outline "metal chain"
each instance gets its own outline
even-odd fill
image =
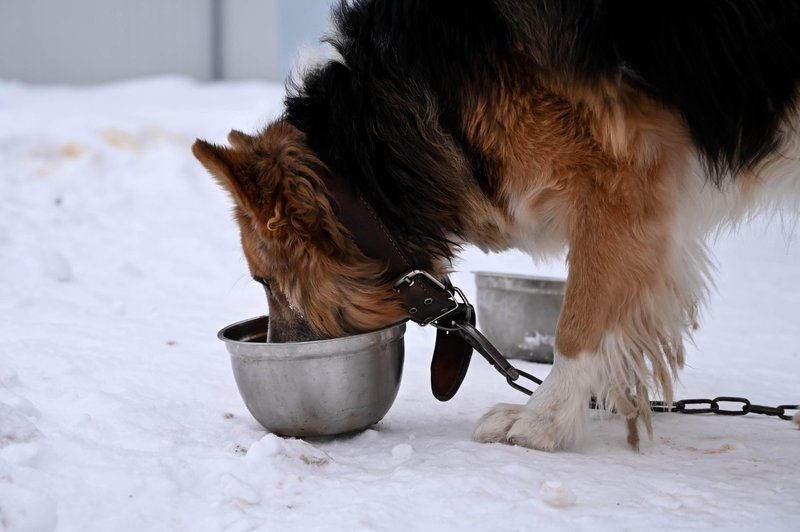
[[[675,401],[671,404],[661,401],[650,401],[651,411],[687,414],[714,414],[728,416],[739,416],[749,414],[759,414],[777,417],[784,420],[792,420],[794,416],[786,411],[800,411],[800,404],[785,404],[774,407],[754,404],[744,397],[720,396],[713,399],[686,399]],[[436,328],[452,332],[456,331],[493,366],[503,375],[510,386],[528,395],[532,394],[531,390],[522,386],[516,382],[521,376],[540,386],[542,380],[513,366],[477,328],[463,318],[445,320],[448,324],[440,323],[442,315],[431,323]],[[462,302],[456,304],[456,309],[465,308],[470,312],[475,312],[460,289],[453,287],[461,297]],[[721,408],[719,403],[734,403],[742,405],[737,409]],[[591,409],[601,409],[602,407],[593,396],[590,403]],[[448,289],[455,302],[455,291]]]
[[[747,398],[727,396],[720,396],[713,399],[686,399],[675,401],[671,406],[663,401],[650,401],[651,410],[655,412],[667,412],[687,414],[691,415],[698,414],[713,414],[729,416],[739,416],[749,414],[759,414],[778,417],[784,420],[792,420],[794,416],[786,411],[800,411],[800,405],[794,404],[779,405],[775,407],[753,404]],[[738,409],[726,409],[721,407],[719,403],[737,403],[742,406]]]

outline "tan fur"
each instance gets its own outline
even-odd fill
[[[373,330],[403,320],[407,314],[399,297],[383,278],[385,266],[364,256],[352,241],[332,210],[320,172],[329,170],[307,146],[303,133],[285,122],[275,122],[254,138],[233,130],[229,136],[230,148],[215,146],[198,140],[193,147],[193,153],[231,194],[236,204],[236,219],[240,226],[243,248],[252,276],[270,279],[273,289],[272,296],[286,305],[271,305],[271,312],[279,313],[288,306],[296,314],[271,315],[271,320],[295,321],[304,320],[312,329],[332,337]]]
[[[690,148],[688,138],[678,118],[636,93],[606,82],[586,89],[575,83],[506,87],[493,95],[475,94],[464,113],[463,128],[469,141],[496,163],[497,206],[522,223],[542,227],[539,232],[554,232],[569,245],[569,276],[555,343],[561,355],[571,359],[583,354],[607,357],[601,400],[614,407],[629,420],[629,444],[639,446],[635,420],[640,416],[651,432],[647,390],[654,388],[671,401],[674,375],[683,362],[682,336],[687,324],[694,321],[695,302],[681,294],[681,289],[670,273],[672,243],[670,231],[679,172]],[[523,234],[525,226],[514,230]],[[678,300],[677,308],[669,302]]]

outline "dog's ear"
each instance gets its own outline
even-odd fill
[[[256,137],[251,137],[233,129],[227,138],[237,152],[249,154],[246,166],[251,175],[247,179],[253,180],[240,184],[242,193],[249,193],[251,210],[256,224],[266,222],[266,228],[275,234],[274,238],[306,241],[331,225],[335,220],[326,196],[322,173],[327,171],[313,150],[306,144],[305,136],[298,128],[284,121],[278,121],[271,124]]]
[[[272,124],[255,138],[235,130],[230,132],[228,139],[232,147],[217,146],[198,139],[193,146],[193,154],[233,196],[238,205],[251,216],[253,222],[274,233],[274,238],[286,242],[303,242],[307,244],[310,240],[332,253],[335,247],[342,245],[343,235],[326,194],[324,176],[329,170],[306,143],[304,134],[294,126],[283,121],[279,121]]]
[[[229,143],[236,148],[243,150],[245,150],[252,147],[256,139],[240,131],[236,130],[231,130],[227,138]]]
[[[268,150],[273,158],[268,171],[260,174],[266,188],[272,191],[272,208],[269,226],[272,231],[284,228],[291,233],[293,238],[299,238],[306,242],[312,238],[317,245],[327,247],[333,241],[339,242],[341,235],[327,195],[323,176],[328,170],[313,151],[307,146],[302,138],[285,136],[274,146],[269,146]]]
[[[246,155],[237,149],[220,146],[199,139],[192,145],[192,152],[198,160],[220,184],[224,188],[229,192],[240,206],[246,206],[247,200],[246,185],[243,181],[242,171],[246,161]]]

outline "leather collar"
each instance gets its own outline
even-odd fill
[[[357,189],[333,172],[322,172],[337,217],[350,233],[354,242],[366,256],[386,263],[388,277],[405,302],[409,319],[421,325],[439,324],[431,366],[431,386],[434,397],[444,402],[453,397],[463,381],[469,365],[473,348],[462,336],[442,324],[458,315],[458,320],[475,325],[474,311],[470,305],[460,305],[455,296],[461,292],[451,286],[448,278],[438,279],[411,264],[406,254],[368,201]]]

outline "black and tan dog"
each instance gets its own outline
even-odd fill
[[[684,338],[694,329],[711,271],[703,236],[745,214],[786,200],[795,208],[800,195],[797,91],[800,74],[800,3],[780,0],[687,2],[575,0],[378,0],[344,3],[335,10],[336,34],[329,40],[339,55],[309,71],[286,98],[284,116],[254,136],[231,131],[228,148],[197,141],[193,152],[232,195],[251,274],[267,286],[273,341],[302,340],[373,330],[407,318],[407,311],[384,274],[387,265],[364,255],[335,214],[326,179],[334,174],[363,193],[416,266],[444,276],[460,246],[468,243],[490,251],[518,248],[536,255],[568,249],[569,277],[556,337],[556,359],[551,373],[526,405],[497,405],[481,419],[474,434],[479,441],[501,441],[547,450],[563,447],[579,438],[590,395],[596,394],[628,420],[630,444],[637,446],[637,419],[650,431],[648,398],[656,393],[671,401],[675,373],[684,363]]]

